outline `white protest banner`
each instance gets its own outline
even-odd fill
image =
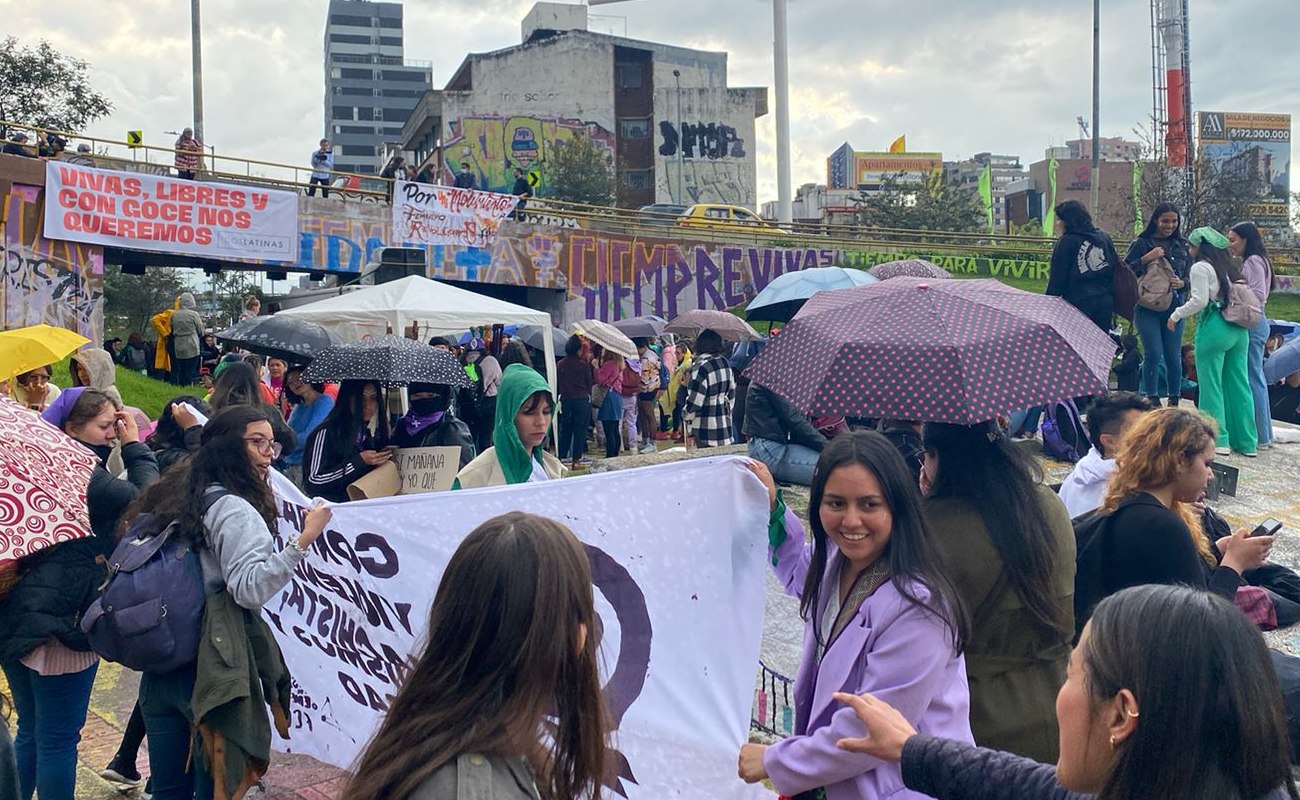
[[[450,490],[460,468],[461,447],[456,446],[439,446],[435,447],[400,448],[395,451],[393,459],[397,466],[401,481],[400,494],[417,494]]]
[[[298,197],[292,192],[98,169],[54,160],[46,164],[44,229],[47,238],[143,250],[185,254],[205,257],[292,261],[298,257]]]
[[[761,786],[747,786],[736,777],[736,756],[747,738],[762,628],[767,546],[768,496],[738,457],[695,460],[637,470],[514,486],[377,499],[335,506],[332,521],[284,591],[264,607],[293,676],[291,739],[275,746],[349,769],[372,735],[406,671],[406,658],[418,653],[438,579],[459,543],[481,522],[508,511],[523,510],[562,521],[584,542],[592,565],[597,607],[602,623],[602,684],[616,727],[611,741],[623,770],[616,792],[631,800],[754,800],[773,796]],[[280,537],[295,536],[308,500],[278,474],[273,482],[282,511]]]
[[[408,244],[433,244],[490,247],[495,241],[500,222],[514,210],[519,198],[511,195],[414,182],[398,181],[393,195],[392,206],[393,218],[392,227],[393,241]]]

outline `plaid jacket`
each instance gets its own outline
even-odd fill
[[[694,436],[699,447],[714,447],[732,444],[732,413],[735,397],[735,384],[733,372],[726,358],[718,355],[706,355],[697,360],[688,386],[684,410],[684,417],[689,434]]]

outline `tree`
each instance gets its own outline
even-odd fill
[[[580,132],[569,141],[556,146],[549,163],[548,196],[558,200],[600,206],[613,205],[616,194],[616,184],[611,155],[606,148]]]
[[[225,270],[210,277],[211,286],[208,292],[209,301],[207,305],[213,325],[219,330],[238,320],[244,310],[244,302],[249,295],[254,295],[260,300],[264,300],[264,294],[253,273],[245,270]]]
[[[105,265],[103,278],[105,303],[104,310],[106,339],[116,336],[125,337],[134,332],[142,333],[147,339],[151,330],[150,317],[157,312],[173,307],[176,297],[187,288],[178,270],[171,268],[150,268],[146,274],[139,276],[123,274],[118,265]]]
[[[855,200],[859,222],[865,227],[953,232],[973,232],[982,230],[985,224],[985,216],[977,194],[971,186],[952,183],[942,175],[935,175],[925,184],[904,181],[903,173],[884,177],[880,188]]]
[[[91,87],[88,75],[89,65],[85,61],[59,53],[44,39],[34,48],[22,47],[15,36],[7,36],[0,45],[0,120],[53,130],[75,132],[112,111],[112,102]]]

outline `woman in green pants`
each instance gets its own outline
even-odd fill
[[[1214,418],[1220,427],[1216,451],[1217,455],[1228,455],[1233,451],[1250,458],[1257,455],[1257,434],[1252,396],[1248,380],[1247,358],[1249,343],[1249,330],[1223,319],[1220,304],[1226,301],[1232,283],[1243,279],[1240,269],[1229,253],[1227,237],[1212,228],[1200,227],[1189,235],[1191,257],[1196,260],[1190,271],[1191,294],[1189,300],[1171,314],[1168,325],[1172,330],[1180,320],[1199,314],[1195,342],[1195,354],[1199,384],[1199,406],[1202,412]]]

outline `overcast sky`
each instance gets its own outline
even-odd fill
[[[1079,137],[1075,117],[1091,113],[1091,4],[1083,0],[891,0],[790,0],[790,26],[794,183],[825,182],[825,156],[846,140],[861,150],[885,149],[896,136],[906,134],[910,150],[941,151],[948,160],[988,151],[1019,155],[1026,164],[1040,159],[1045,147]],[[305,162],[323,127],[323,34],[327,5],[323,0],[223,0],[204,4],[203,35],[206,140],[221,152],[280,162]],[[94,66],[94,84],[115,103],[116,111],[89,132],[120,141],[128,129],[144,129],[146,142],[168,145],[173,138],[164,134],[191,122],[189,13],[184,0],[75,0],[59,3],[0,0],[4,28],[31,45],[41,38]],[[1192,3],[1193,97],[1198,109],[1284,113],[1300,117],[1299,1],[1295,0],[1233,0]],[[770,86],[772,82],[771,3],[764,0],[634,0],[594,8],[593,29],[637,38],[730,53],[731,86]],[[531,0],[406,0],[405,9],[406,58],[432,61],[435,87],[442,87],[466,54],[516,45]],[[1149,6],[1147,0],[1102,0],[1102,135],[1132,137],[1152,113]],[[759,198],[775,199],[774,128],[771,114],[759,121]]]

